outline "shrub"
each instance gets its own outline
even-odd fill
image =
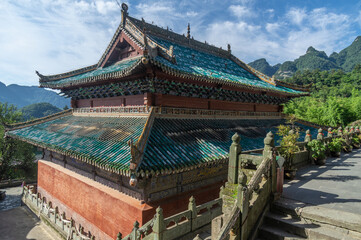
[[[329,151],[334,152],[341,152],[344,141],[342,138],[333,138],[331,142],[329,143],[327,147],[328,147]]]
[[[326,148],[323,142],[317,140],[313,140],[307,144],[309,148],[312,152],[312,157],[317,160],[320,160],[325,158],[326,156],[325,154]]]

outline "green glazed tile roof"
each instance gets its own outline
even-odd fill
[[[149,171],[170,170],[184,168],[216,160],[228,158],[229,148],[232,142],[231,137],[236,131],[241,137],[241,144],[243,152],[244,151],[264,148],[264,138],[269,131],[273,131],[275,138],[275,143],[280,139],[276,134],[277,128],[280,124],[285,124],[285,120],[271,120],[239,119],[228,120],[226,119],[173,119],[161,118],[155,119],[151,133],[149,137],[143,161],[140,169]],[[304,133],[308,128],[315,139],[317,135],[317,129],[304,126],[304,125],[295,123],[301,129],[300,140],[304,140]]]
[[[193,119],[155,117],[146,144],[143,159],[140,164],[138,171],[152,171],[157,172],[178,170],[227,159],[232,136],[236,131],[241,137],[242,151],[260,149],[264,147],[263,141],[268,131],[273,131],[277,146],[279,138],[276,134],[277,128],[280,124],[285,124],[285,120],[279,119],[267,120],[245,119]],[[134,143],[139,139],[149,117],[143,115],[139,116],[105,117],[90,117],[70,115],[44,121],[39,124],[8,131],[7,135],[56,152],[73,157],[108,170],[125,175],[128,174],[131,157],[128,141],[132,139]],[[300,140],[304,139],[306,129],[310,129],[313,138],[317,137],[317,129],[297,123],[295,125],[301,129]]]
[[[97,76],[100,80],[102,80],[117,74],[120,75],[125,73],[131,70],[135,67],[140,63],[140,57],[135,57],[135,58],[123,60],[113,65],[107,67],[101,68],[81,74],[66,78],[62,79],[49,81],[45,82],[41,82],[41,85],[44,86],[69,85],[80,82],[92,81],[97,80]]]
[[[178,71],[188,73],[194,75],[214,78],[233,83],[238,83],[249,86],[295,94],[305,94],[303,92],[280,86],[275,86],[260,79],[229,59],[220,57],[203,52],[198,51],[194,49],[176,44],[170,41],[153,36],[148,36],[154,41],[168,50],[173,45],[174,49],[174,53],[177,62],[174,64],[162,57],[158,56],[156,57],[156,61],[168,67],[178,70]]]
[[[114,170],[116,172],[124,171],[128,170],[131,158],[130,152],[130,148],[127,143],[132,138],[133,141],[138,139],[141,134],[148,117],[81,117],[72,115],[36,125],[11,131],[7,133],[9,136],[17,138],[39,146],[55,150],[61,153],[85,160],[90,160],[91,163]]]

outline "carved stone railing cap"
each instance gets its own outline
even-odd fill
[[[234,143],[239,144],[239,143],[241,139],[241,137],[237,134],[239,133],[235,133],[232,137],[233,144]]]

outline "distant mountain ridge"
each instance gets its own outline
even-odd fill
[[[329,56],[323,51],[319,51],[312,47],[312,46],[307,49],[306,54],[301,56],[293,61],[287,61],[281,64],[277,64],[272,66],[263,58],[254,61],[248,64],[259,71],[269,76],[274,76],[278,79],[283,79],[291,77],[296,71],[313,70],[317,69],[321,70],[341,69],[347,72],[351,72],[355,65],[361,64],[361,36],[358,36],[351,45],[347,47],[338,53],[334,52]]]
[[[34,86],[21,86],[16,84],[12,84],[7,86],[4,83],[0,82],[0,102],[3,103],[8,102],[6,103],[12,104],[20,108],[31,104],[38,103],[46,102],[52,104],[58,108],[62,109],[66,106],[70,107],[70,100],[60,96],[55,92]]]
[[[26,121],[35,118],[40,118],[45,117],[49,115],[57,113],[63,110],[52,105],[53,104],[43,102],[44,103],[35,103],[24,107],[19,110],[23,113],[23,119]]]

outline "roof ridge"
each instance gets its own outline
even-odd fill
[[[167,66],[162,63],[156,59],[154,58],[150,58],[150,62],[155,65],[161,68],[164,72],[174,76],[185,78],[195,79],[196,80],[210,82],[214,82],[227,85],[239,87],[241,86],[246,88],[253,89],[262,90],[266,90],[270,92],[283,93],[287,94],[291,96],[299,96],[303,94],[304,93],[289,93],[286,91],[279,89],[279,90],[262,87],[239,82],[233,82],[220,78],[205,76],[197,75],[193,74],[173,68],[174,67]],[[268,83],[274,86],[277,86],[274,84],[272,84],[264,80],[259,78],[260,80]],[[244,69],[248,72],[250,70]]]
[[[112,47],[114,43],[115,43],[117,38],[123,29],[122,24],[120,23],[117,29],[112,38],[103,54],[96,65],[98,67],[100,66],[105,59],[107,54]]]
[[[198,50],[204,51],[210,54],[216,55],[221,57],[228,58],[230,54],[230,51],[221,48],[216,46],[201,42],[192,38],[188,38],[185,36],[180,34],[160,27],[135,18],[127,15],[127,20],[137,27],[142,32],[142,25],[146,28],[146,33],[162,38],[166,40],[170,40],[178,44]]]
[[[253,68],[247,64],[245,63],[241,60],[233,55],[231,55],[230,59],[237,64],[247,71],[259,78],[259,79],[275,86],[276,86],[276,84],[274,80],[266,75]]]
[[[136,143],[134,145],[131,140],[129,143],[131,154],[131,163],[130,170],[135,174],[138,170],[144,157],[144,151],[148,141],[151,130],[152,129],[155,117],[155,112],[153,107],[152,106],[147,120],[145,124],[141,134],[138,139]]]
[[[53,114],[49,115],[45,117],[39,118],[32,120],[29,121],[12,124],[6,125],[6,132],[10,130],[15,130],[31,126],[41,123],[46,122],[60,118],[65,116],[72,115],[73,111],[73,109],[69,109]]]

